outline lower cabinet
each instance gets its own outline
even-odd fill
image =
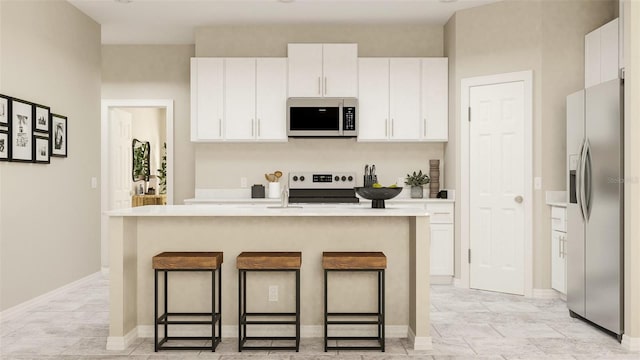
[[[567,264],[566,257],[567,240],[566,225],[566,209],[561,207],[554,207],[552,209],[551,251],[551,287],[561,293],[566,295],[566,268]]]
[[[430,265],[431,275],[446,276],[454,276],[454,237],[453,224],[431,224],[431,240]]]

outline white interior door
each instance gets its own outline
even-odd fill
[[[470,125],[470,180],[470,288],[524,295],[525,281],[524,267],[525,261],[524,247],[525,235],[525,206],[531,199],[524,198],[525,190],[525,182],[524,85],[522,81],[470,87],[469,102],[471,110]]]
[[[109,185],[110,189],[109,194],[109,210],[127,208],[131,207],[131,193],[132,181],[131,177],[132,155],[132,114],[123,110],[115,108],[110,110],[109,131]]]

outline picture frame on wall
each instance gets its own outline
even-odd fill
[[[50,139],[48,136],[39,134],[38,132],[34,134],[33,144],[34,162],[37,163],[41,163],[50,164],[50,145],[49,143]]]
[[[11,117],[11,122],[9,126],[11,134],[10,145],[11,143],[11,161],[22,162],[33,162],[33,104],[19,99],[10,99]]]
[[[49,128],[50,116],[50,108],[42,105],[34,104],[33,108],[34,108],[33,120],[34,122],[34,131],[37,132],[45,133],[48,135],[50,127]]]
[[[0,127],[4,127],[9,126],[10,112],[10,97],[0,94]]]
[[[0,161],[9,161],[11,157],[10,135],[8,131],[4,130],[0,130]]]
[[[50,125],[51,129],[50,134],[50,156],[59,157],[67,157],[68,151],[68,146],[67,141],[68,137],[67,118],[68,117],[56,114],[51,114],[50,119]]]

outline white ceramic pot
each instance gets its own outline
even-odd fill
[[[270,182],[268,188],[268,198],[275,199],[280,198],[281,194],[280,182]]]

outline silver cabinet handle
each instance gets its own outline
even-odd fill
[[[427,135],[427,129],[426,122],[426,118],[424,118],[423,121],[423,136],[426,137]]]
[[[558,237],[558,257],[561,258],[562,256],[562,238],[560,237]]]
[[[255,120],[253,119],[251,119],[251,136],[254,137],[255,129]]]
[[[391,137],[394,137],[394,120],[392,117],[391,122]]]
[[[318,95],[321,95],[321,79],[322,78],[318,77]]]
[[[433,212],[434,215],[450,215],[450,212]]]
[[[385,137],[389,136],[388,135],[388,119],[385,119]]]
[[[327,78],[325,75],[324,80],[324,93],[326,96],[327,92]]]
[[[257,122],[257,134],[259,138],[261,135],[260,120],[258,117]]]
[[[219,123],[219,137],[222,137],[222,122],[220,118],[218,119]]]
[[[523,202],[523,197],[519,195],[515,197],[514,200],[515,202],[519,204]]]
[[[566,258],[566,236],[562,236],[561,240],[562,244],[562,257],[565,258]]]

